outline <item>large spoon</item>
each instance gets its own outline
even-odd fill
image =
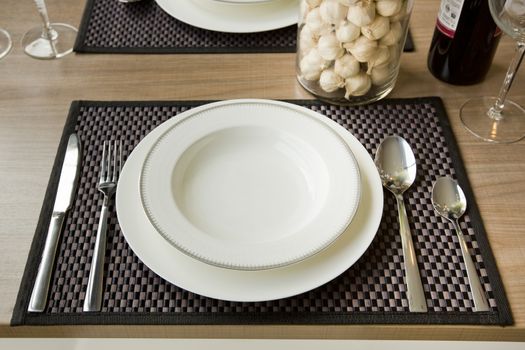
[[[414,182],[416,175],[416,163],[414,155],[408,143],[402,137],[396,136],[388,136],[382,141],[377,150],[375,158],[375,164],[379,172],[384,187],[394,194],[397,202],[403,253],[404,257],[405,273],[409,306],[410,312],[427,312],[426,300],[422,285],[410,230],[403,198],[403,194]]]
[[[465,196],[460,186],[454,180],[449,177],[439,177],[434,184],[432,192],[432,203],[436,212],[443,217],[452,222],[459,240],[460,245],[474,302],[474,311],[490,311],[489,305],[482,287],[474,264],[470,255],[462,232],[458,223],[458,219],[465,213],[467,205]]]

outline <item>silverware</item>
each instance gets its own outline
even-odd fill
[[[410,230],[403,198],[403,194],[414,182],[416,175],[416,163],[414,155],[408,143],[402,138],[398,136],[389,136],[382,141],[377,150],[375,158],[375,164],[379,172],[384,187],[394,194],[397,202],[400,228],[407,286],[407,294],[409,305],[410,312],[427,312],[426,300],[422,285]]]
[[[78,138],[76,134],[71,134],[69,138],[59,180],[58,187],[48,231],[35,282],[28,307],[28,311],[33,312],[42,312],[46,305],[47,297],[58,243],[64,218],[67,211],[70,207],[74,196],[78,177],[80,161],[80,146]]]
[[[466,211],[467,204],[465,196],[460,186],[454,180],[449,177],[442,177],[437,179],[433,186],[432,193],[432,203],[436,212],[443,217],[452,223],[455,229],[460,245],[474,302],[474,307],[475,311],[489,311],[490,309],[488,302],[476,271],[476,268],[469,253],[467,245],[465,241],[464,236],[459,225],[458,220]]]
[[[103,283],[103,271],[106,246],[107,218],[109,201],[116,191],[118,177],[121,171],[122,163],[122,147],[121,142],[114,141],[112,149],[111,142],[104,142],[100,169],[98,189],[104,196],[97,232],[94,254],[92,259],[85,300],[83,307],[83,311],[87,312],[96,311],[100,311],[102,303]]]

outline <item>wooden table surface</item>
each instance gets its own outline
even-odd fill
[[[62,129],[71,101],[81,99],[104,100],[149,100],[256,98],[279,99],[313,98],[295,81],[295,54],[152,55],[103,55],[73,54],[61,60],[39,61],[24,55],[20,43],[23,33],[40,21],[32,1],[2,0],[0,26],[12,33],[14,48],[8,57],[0,62],[0,336],[111,337],[326,338],[490,340],[525,340],[525,166],[525,141],[510,145],[496,145],[481,142],[471,136],[459,123],[458,109],[468,97],[497,93],[514,50],[513,42],[506,36],[502,39],[489,74],[484,82],[475,86],[459,87],[445,84],[432,77],[426,66],[426,59],[439,4],[438,0],[417,0],[410,24],[417,51],[403,55],[399,78],[391,97],[441,96],[446,106],[486,228],[513,313],[515,325],[510,327],[478,326],[365,326],[92,326],[8,327]],[[85,1],[61,0],[47,0],[51,20],[78,25]],[[509,96],[525,106],[525,73],[522,67]]]

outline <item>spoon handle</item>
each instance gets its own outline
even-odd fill
[[[400,231],[404,260],[406,281],[407,285],[407,294],[409,305],[409,310],[412,312],[427,312],[426,300],[420,276],[415,252],[412,239],[404,201],[402,195],[396,195],[396,196],[400,227]]]
[[[475,265],[471,257],[463,234],[457,221],[452,220],[455,229],[458,237],[462,253],[466,268],[470,286],[473,298],[475,311],[490,311],[490,307],[486,298],[484,290],[479,279]]]

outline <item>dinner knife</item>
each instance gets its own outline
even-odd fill
[[[50,223],[34,286],[28,308],[28,312],[42,312],[46,306],[47,296],[57,248],[63,222],[67,211],[70,207],[74,196],[78,177],[80,162],[80,144],[77,136],[74,132],[69,138],[59,180],[57,192]]]

